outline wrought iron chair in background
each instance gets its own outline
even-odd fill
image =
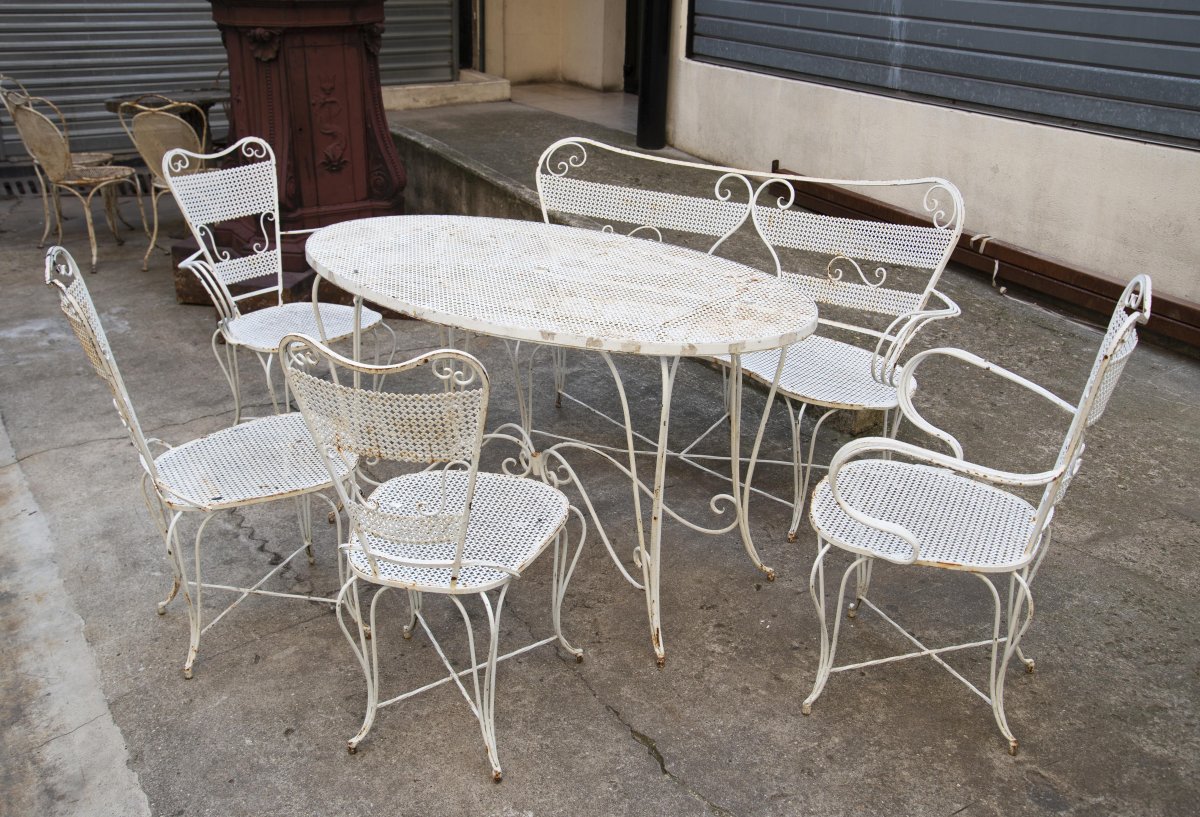
[[[814,489],[809,517],[818,535],[818,551],[810,577],[810,589],[822,627],[820,661],[813,689],[802,707],[807,715],[832,673],[913,657],[930,656],[988,703],[1013,755],[1019,746],[1005,718],[1004,699],[1006,668],[1015,654],[1031,672],[1034,662],[1023,655],[1019,643],[1034,613],[1031,584],[1050,546],[1050,520],[1080,467],[1086,430],[1100,418],[1137,342],[1136,327],[1150,319],[1151,281],[1140,274],[1125,288],[1104,336],[1080,400],[1074,405],[1020,376],[961,349],[939,348],[914,355],[898,378],[901,416],[951,449],[948,455],[890,438],[864,438],[847,443],[832,460],[829,474]],[[1010,472],[967,461],[961,441],[924,419],[911,404],[911,384],[918,366],[934,356],[962,361],[1027,389],[1072,417],[1053,467],[1038,473]],[[996,605],[991,639],[946,647],[929,648],[879,609],[868,596],[873,563],[880,559],[892,563],[966,572],[983,581]],[[856,575],[856,597],[847,614],[853,618],[865,605],[895,627],[918,651],[834,668],[843,598],[852,573]],[[991,646],[988,695],[983,693],[941,659],[946,652],[984,646]],[[824,562],[833,547],[848,551],[853,557],[839,584],[831,638],[826,613]],[[992,576],[1008,576],[1007,611]],[[1008,489],[1041,490],[1035,505]]]
[[[275,155],[266,141],[249,136],[215,154],[202,154],[179,148],[168,151],[162,161],[162,173],[200,248],[179,266],[194,272],[218,310],[219,323],[212,337],[212,349],[234,395],[236,423],[241,417],[241,396],[237,349],[244,347],[255,353],[263,369],[273,406],[280,410],[271,372],[283,336],[292,333],[312,335],[330,343],[355,335],[355,328],[375,330],[376,358],[380,328],[391,335],[393,354],[397,337],[379,313],[369,308],[317,302],[315,284],[313,303],[283,303],[283,272],[280,236],[308,232],[312,230],[280,231]],[[216,228],[243,218],[255,220],[255,233],[243,255],[236,256],[216,244]],[[274,296],[275,304],[243,314],[238,304],[259,296]],[[229,287],[248,282],[262,282],[254,290],[234,295]]]
[[[208,125],[203,110],[193,103],[175,101],[159,94],[151,94],[121,104],[118,112],[122,126],[151,173],[150,195],[152,214],[152,229],[149,245],[143,260],[143,270],[148,269],[148,260],[157,243],[159,222],[158,213],[158,199],[171,191],[162,171],[164,155],[173,148],[179,148],[199,154],[208,142]],[[200,123],[201,129],[198,133],[192,123]],[[195,170],[203,170],[203,165],[197,165]]]
[[[42,170],[35,156],[26,147],[26,152],[30,156],[43,204],[44,228],[38,248],[44,247],[50,230],[51,222],[51,209],[50,196],[52,192],[55,223],[59,225],[59,237],[61,241],[61,221],[62,215],[57,189],[48,190]],[[11,120],[15,121],[13,111],[16,105],[41,98],[33,97],[19,81],[12,77],[0,74],[0,98]],[[113,153],[92,151],[86,152],[69,151],[71,164],[75,167],[92,167],[111,164]],[[69,134],[66,121],[60,110],[50,102],[44,101],[57,119],[57,123],[69,147]],[[4,88],[5,83],[11,84],[13,88]]]
[[[586,535],[583,518],[556,487],[527,477],[478,471],[491,384],[481,363],[469,354],[453,350],[439,350],[403,363],[381,367],[352,362],[310,338],[292,335],[284,339],[281,352],[290,388],[331,471],[340,500],[350,519],[350,540],[343,548],[351,576],[339,594],[338,617],[368,683],[364,724],[347,745],[352,754],[367,735],[379,709],[448,681],[457,685],[479,723],[495,781],[502,778],[495,733],[496,662],[555,641],[581,661],[583,653],[566,642],[561,626],[560,607]],[[407,590],[410,613],[403,634],[408,639],[419,622],[451,674],[435,683],[380,701],[377,605],[389,587]],[[510,584],[552,543],[554,555],[551,584],[553,636],[498,657],[498,635],[501,613]],[[466,624],[470,666],[458,671],[447,658],[422,612],[424,594],[448,595]],[[461,597],[478,595],[489,627],[485,661],[478,661],[473,626]],[[369,628],[347,626],[342,610],[348,609],[354,622],[362,622],[359,581],[379,586],[370,603]],[[572,554],[565,527],[571,513],[580,523],[580,538]],[[368,375],[387,390],[356,388],[358,381]],[[370,464],[370,474],[355,465]]]
[[[250,594],[335,603],[333,599],[262,590],[262,585],[304,551],[313,562],[311,497],[315,494],[336,511],[336,504],[318,492],[330,488],[331,474],[315,446],[299,412],[249,421],[173,447],[143,433],[89,292],[72,257],[63,247],[51,247],[46,254],[45,282],[58,290],[61,307],[92,366],[109,387],[118,413],[129,434],[143,469],[142,487],[145,501],[163,537],[175,580],[167,598],[157,606],[160,616],[181,588],[188,609],[190,633],[189,649],[182,671],[190,679],[203,634]],[[253,584],[243,588],[201,581],[201,537],[217,512],[290,498],[295,500],[303,543]],[[202,619],[202,593],[206,588],[236,593],[236,600],[204,625]],[[180,527],[182,518],[191,512],[202,515],[193,539],[194,578],[189,579]],[[337,519],[338,543],[342,542],[340,515]],[[163,449],[154,455],[152,447]]]
[[[35,160],[55,196],[61,191],[67,191],[81,201],[91,248],[91,271],[95,273],[97,264],[97,247],[91,204],[96,193],[102,194],[106,221],[117,244],[124,244],[117,227],[117,185],[128,185],[134,192],[144,231],[149,235],[141,199],[141,185],[133,167],[115,165],[81,166],[73,163],[67,139],[53,120],[38,108],[57,110],[48,100],[31,97],[14,105],[11,112],[25,148]],[[62,220],[60,216],[57,221],[58,240],[62,240]]]

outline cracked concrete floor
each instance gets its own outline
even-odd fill
[[[476,726],[456,691],[446,686],[382,712],[360,753],[350,757],[343,744],[361,723],[363,683],[329,609],[304,601],[251,600],[206,635],[194,680],[182,680],[187,621],[178,603],[161,619],[153,613],[171,574],[138,491],[138,467],[100,381],[91,373],[41,280],[41,252],[33,247],[40,209],[33,200],[0,200],[0,273],[7,289],[0,310],[0,414],[14,453],[0,462],[0,474],[27,487],[24,515],[41,520],[41,528],[14,527],[19,514],[5,517],[3,555],[55,573],[58,584],[9,567],[0,575],[0,604],[7,644],[0,672],[4,719],[0,812],[7,814],[251,815],[389,812],[408,815],[643,814],[1181,814],[1199,801],[1197,579],[1200,365],[1146,344],[1139,347],[1057,521],[1056,544],[1035,586],[1038,611],[1025,643],[1039,671],[1009,677],[1008,712],[1023,752],[1009,758],[986,706],[931,662],[908,662],[835,676],[810,717],[799,714],[817,661],[817,625],[806,587],[813,541],[785,542],[788,510],[766,499],[753,505],[759,551],[780,577],[765,583],[732,537],[705,537],[668,524],[664,544],[665,670],[654,667],[641,595],[625,585],[595,538],[585,551],[564,607],[565,629],[587,657],[581,665],[546,647],[501,665],[496,730],[506,779],[492,784]],[[164,255],[140,272],[141,238],[117,248],[100,236],[100,273],[87,278],[147,433],[177,442],[228,424],[232,405],[208,347],[212,310],[176,305]],[[979,280],[951,271],[943,281],[965,316],[929,330],[923,343],[965,345],[1072,397],[1082,385],[1098,334],[1060,316],[1002,298]],[[974,580],[922,571],[878,570],[874,595],[885,610],[934,643],[986,630],[991,613]],[[932,407],[967,429],[968,450],[1001,464],[1049,455],[1054,439],[1029,422],[1000,420],[972,380],[931,369],[922,386]],[[270,563],[296,536],[292,509],[283,504],[219,517],[207,535],[207,574],[241,578]],[[399,690],[437,677],[438,662],[426,640],[398,638],[399,595],[391,595],[380,637],[386,688]],[[549,561],[545,558],[514,586],[504,613],[501,642],[512,647],[548,631]],[[717,376],[701,365],[681,365],[674,427],[680,440],[705,428],[718,410]],[[598,462],[580,462],[624,556],[631,551],[628,489]],[[280,580],[281,589],[327,594],[336,587],[332,530],[318,530],[318,564],[296,563]],[[681,466],[668,473],[670,497],[700,520],[720,484]],[[904,647],[866,614],[844,629],[843,655],[850,660]],[[564,433],[614,439],[611,430],[571,403],[556,411],[547,395],[536,414]],[[657,373],[645,362],[627,361],[632,403],[644,429],[656,419]],[[568,387],[594,402],[612,406],[604,371],[576,355]],[[492,421],[511,418],[500,346],[483,342],[479,350],[497,382]],[[431,598],[426,610],[447,646],[461,645],[453,609]],[[429,327],[397,321],[405,351],[425,350],[436,342]],[[954,663],[973,679],[984,677],[986,652],[963,653]],[[87,250],[80,219],[70,220],[64,243],[79,256]],[[785,457],[786,421],[773,418],[770,456]],[[246,393],[261,411],[266,403],[261,380],[247,366]],[[789,475],[781,469],[763,473],[760,486],[784,493]],[[48,610],[40,641],[17,641]],[[821,456],[843,439],[831,433]]]

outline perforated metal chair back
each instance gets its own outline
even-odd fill
[[[280,251],[278,196],[275,156],[269,144],[258,137],[245,137],[224,150],[209,155],[180,148],[171,149],[162,157],[161,170],[199,246],[220,293],[213,294],[227,300],[229,306],[256,295],[275,292],[282,304],[282,269]],[[216,226],[246,218],[255,219],[258,233],[245,255],[236,257],[216,244]],[[265,276],[274,276],[274,283],[233,297],[228,289],[230,285]]]
[[[58,182],[66,178],[72,167],[69,144],[64,133],[47,115],[36,109],[35,105],[44,104],[54,108],[47,100],[35,97],[26,97],[22,100],[13,100],[14,104],[10,111],[21,139],[28,153],[41,167],[51,181]]]
[[[357,539],[378,574],[377,560],[386,559],[403,565],[448,568],[456,578],[463,565],[463,552],[477,472],[490,390],[489,380],[481,363],[471,355],[453,350],[441,350],[399,364],[382,366],[355,363],[306,336],[288,335],[281,346],[290,388],[311,431],[333,473],[350,473],[344,481],[334,478]],[[443,470],[437,506],[418,504],[405,513],[383,509],[368,497],[375,486],[354,464],[363,462],[420,465]],[[412,545],[412,559],[398,558],[394,549],[385,555],[371,545],[376,541]],[[437,559],[422,551],[421,545],[454,542],[453,559]],[[367,389],[356,385],[364,377],[379,378],[389,389]],[[444,479],[447,469],[467,471],[466,481]]]
[[[58,290],[61,310],[66,317],[90,364],[112,392],[114,406],[128,431],[143,468],[152,480],[157,477],[154,461],[114,357],[93,301],[75,260],[65,248],[56,245],[47,251],[45,263],[45,282]]]
[[[122,103],[118,111],[122,126],[156,181],[165,183],[162,170],[164,157],[171,149],[178,148],[195,155],[200,154],[207,140],[207,121],[202,108],[192,103],[175,101],[160,95],[146,95],[134,101]],[[193,121],[201,123],[201,132],[197,133],[192,124],[184,118],[184,114],[190,115]],[[196,162],[192,172],[203,170],[203,164]]]
[[[1041,542],[1042,531],[1049,525],[1056,505],[1062,500],[1079,469],[1085,448],[1086,431],[1101,418],[1138,341],[1137,327],[1147,322],[1150,315],[1152,296],[1151,278],[1140,274],[1130,281],[1118,300],[1093,364],[1073,420],[1060,449],[1056,465],[1063,468],[1063,474],[1045,487],[1038,510],[1035,534],[1031,538],[1028,550],[1036,548]]]

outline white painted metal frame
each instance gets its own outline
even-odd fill
[[[292,598],[335,604],[336,599],[265,590],[262,586],[303,551],[313,564],[311,498],[315,496],[329,506],[337,523],[338,542],[342,542],[340,518],[336,504],[319,492],[331,487],[331,478],[298,412],[248,421],[174,447],[144,435],[87,288],[71,255],[61,247],[51,247],[46,254],[45,281],[58,291],[61,307],[92,366],[112,392],[114,406],[128,431],[143,470],[142,486],[145,502],[162,535],[173,574],[173,585],[166,599],[157,605],[161,616],[180,589],[188,609],[190,640],[182,674],[191,679],[202,635],[250,595]],[[289,498],[294,499],[303,543],[251,586],[235,586],[201,581],[201,544],[204,531],[218,512]],[[235,600],[204,624],[201,595],[208,589],[237,594]],[[201,515],[194,537],[192,559],[195,578],[189,578],[181,528],[186,514]]]
[[[375,332],[375,360],[379,359],[379,330],[391,336],[390,360],[396,348],[396,336],[377,311],[361,308],[361,301],[352,306],[318,302],[315,285],[312,304],[284,303],[280,236],[306,233],[312,230],[280,231],[276,158],[269,144],[258,137],[245,137],[219,153],[203,154],[179,148],[168,151],[162,158],[162,172],[200,248],[179,265],[195,274],[211,298],[220,318],[212,337],[212,350],[234,396],[236,422],[240,421],[242,408],[237,350],[244,347],[255,353],[264,373],[274,410],[281,410],[271,375],[282,337],[290,333],[310,334],[330,343],[355,336],[359,327]],[[253,241],[248,254],[237,256],[215,244],[218,225],[245,218],[256,219],[261,239]],[[238,305],[251,298],[275,295],[275,305],[243,314]],[[264,277],[270,282],[252,291],[233,296],[229,286]],[[354,354],[357,358],[361,349],[356,340]]]
[[[768,253],[777,276],[819,304],[842,312],[836,317],[821,316],[823,331],[792,346],[778,384],[792,428],[793,517],[787,538],[794,542],[812,472],[817,431],[835,411],[884,411],[886,429],[897,405],[896,382],[904,349],[927,323],[959,314],[958,306],[934,288],[961,234],[965,212],[958,188],[944,179],[874,180],[825,179],[714,166],[639,153],[582,137],[569,137],[551,144],[541,155],[535,174],[543,218],[581,217],[597,221],[602,229],[665,241],[677,234],[706,237],[709,253],[716,252],[749,222]],[[827,186],[894,199],[907,197],[913,211],[927,214],[926,225],[906,225],[820,215],[795,208],[797,189]],[[636,160],[637,177],[676,174],[709,179],[711,192],[704,196],[634,187],[604,181],[604,173],[624,178],[635,175],[609,159]],[[748,377],[770,388],[781,361],[778,349],[746,354],[741,362]],[[801,429],[809,404],[826,409],[812,429],[805,458]],[[709,472],[690,452],[696,439],[678,455]],[[559,363],[554,374],[561,402],[564,377]],[[728,367],[729,356],[711,358]],[[829,335],[830,329],[851,342]],[[726,401],[732,393],[727,377]]]
[[[802,706],[808,715],[832,673],[921,656],[932,658],[988,703],[1013,755],[1019,745],[1007,722],[1004,707],[1006,668],[1015,654],[1031,673],[1035,663],[1024,655],[1019,644],[1033,616],[1032,583],[1050,545],[1050,524],[1057,506],[1080,467],[1086,430],[1100,417],[1137,342],[1136,328],[1150,318],[1151,281],[1140,274],[1125,288],[1106,331],[1081,398],[1075,405],[1022,377],[961,349],[939,348],[914,355],[899,378],[901,416],[950,448],[950,456],[888,437],[863,438],[845,445],[832,460],[829,475],[818,484],[812,496],[810,520],[818,535],[818,552],[810,576],[810,591],[822,626],[820,662],[812,691]],[[1052,468],[1035,474],[1006,471],[967,461],[960,440],[925,420],[912,405],[910,383],[918,367],[930,357],[949,357],[979,368],[1029,390],[1073,418]],[[985,584],[995,605],[990,639],[931,649],[881,611],[868,597],[872,566],[877,561],[970,573]],[[865,605],[895,627],[918,650],[899,655],[834,667],[843,599],[851,573],[856,574],[856,597],[847,614],[852,618]],[[944,653],[990,645],[991,658],[986,695],[943,660]],[[839,582],[832,637],[827,622],[824,559],[834,547],[851,553],[853,559]],[[1035,506],[1006,488],[1041,489],[1041,499]],[[991,576],[1008,574],[1007,605]]]
[[[352,754],[370,731],[379,709],[449,681],[456,685],[479,723],[495,781],[502,779],[495,733],[496,662],[555,641],[579,661],[584,653],[567,642],[561,627],[561,604],[587,534],[583,518],[556,487],[521,476],[478,472],[490,390],[489,376],[476,358],[456,350],[439,350],[393,366],[357,364],[304,335],[284,338],[285,373],[309,428],[329,468],[340,501],[350,519],[350,540],[342,546],[350,576],[339,594],[338,619],[367,681],[367,711],[359,732],[347,742]],[[380,698],[377,614],[378,601],[390,587],[407,590],[410,613],[403,637],[410,638],[418,621],[450,674],[440,680],[381,702]],[[554,556],[551,585],[552,635],[503,656],[498,656],[498,625],[509,585],[552,543]],[[456,670],[432,632],[422,611],[424,594],[448,595],[466,624],[469,668]],[[479,595],[489,632],[486,660],[478,661],[472,622],[460,596]],[[370,603],[369,626],[348,627],[342,613],[348,609],[353,621],[362,622],[358,580],[379,587]],[[580,524],[580,534],[572,555],[565,524],[573,512]],[[381,470],[408,465],[408,471],[380,480]],[[373,390],[357,387],[364,374],[381,387]],[[470,675],[471,691],[461,681]]]
[[[740,383],[740,356],[744,353],[787,345],[807,336],[816,327],[816,309],[811,300],[776,277],[718,257],[667,244],[610,233],[523,221],[445,216],[409,216],[358,220],[322,228],[310,237],[305,251],[312,267],[341,288],[413,317],[508,340],[521,391],[521,426],[511,430],[512,439],[527,447],[525,466],[535,475],[576,485],[598,533],[625,577],[645,592],[652,644],[660,665],[665,659],[660,610],[660,555],[663,518],[670,516],[699,532],[718,534],[737,530],[748,554],[760,570],[773,577],[755,550],[747,519],[748,494],[742,481],[749,478],[765,426],[760,425],[744,477],[740,452],[740,394],[731,409],[731,491],[714,497],[709,508],[717,514],[733,509],[733,520],[712,529],[683,520],[664,500],[666,449],[675,376],[680,356],[732,354],[735,383]],[[522,377],[517,342],[588,350],[601,354],[614,377],[622,407],[627,446],[624,456],[577,440],[564,440],[539,451],[532,441],[531,377]],[[551,451],[561,459],[574,450],[598,454],[631,479],[638,539],[634,560],[643,578],[639,585],[620,561],[577,474],[568,467],[552,478],[546,457]],[[628,401],[615,361],[616,352],[657,358],[662,394],[652,481],[640,478]],[[649,521],[642,502],[650,500]]]

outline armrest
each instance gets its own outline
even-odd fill
[[[894,386],[895,369],[900,357],[917,332],[931,321],[954,317],[961,315],[961,310],[953,300],[936,290],[930,290],[930,296],[940,301],[941,305],[932,305],[925,308],[897,316],[887,327],[877,343],[872,364],[872,375],[879,382]]]
[[[1062,475],[1066,468],[1065,463],[1047,471],[1029,474],[999,470],[964,460],[960,455],[953,457],[890,438],[870,437],[852,441],[841,448],[831,461],[828,478],[833,498],[846,514],[862,524],[898,537],[912,548],[912,557],[907,560],[896,560],[903,564],[918,561],[920,554],[920,544],[914,533],[897,523],[876,518],[851,505],[841,494],[838,484],[839,473],[849,460],[870,452],[901,455],[920,462],[995,484],[1017,487],[1034,487],[1047,484]]]
[[[964,350],[950,347],[941,347],[922,352],[916,355],[905,364],[897,388],[899,405],[904,417],[927,433],[945,442],[960,460],[963,455],[961,445],[954,436],[925,420],[912,404],[913,380],[916,370],[924,360],[935,355],[954,358],[1009,380],[1044,398],[1073,417],[1077,411],[1076,407],[1039,385],[1007,369]]]

